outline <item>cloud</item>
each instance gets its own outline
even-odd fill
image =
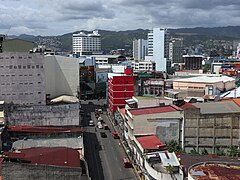
[[[0,31],[11,27],[22,31],[26,30],[26,31],[43,35],[50,34],[61,34],[81,30],[92,30],[96,28],[110,30],[118,30],[135,29],[139,28],[148,29],[152,27],[165,27],[169,28],[188,27],[208,27],[234,25],[239,25],[240,19],[240,4],[238,0],[167,0],[107,0],[66,0],[10,0],[12,1],[2,0],[0,6]]]

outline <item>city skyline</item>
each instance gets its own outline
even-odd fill
[[[154,0],[150,1],[144,0],[133,0],[129,1],[125,0],[111,0],[107,1],[99,0],[80,1],[74,0],[65,1],[59,0],[52,1],[41,0],[43,1],[17,0],[1,0],[0,11],[1,9],[0,22],[0,33],[11,35],[12,34],[17,35],[25,33],[25,34],[40,35],[57,35],[75,31],[84,30],[102,29],[109,30],[128,30],[141,28],[144,29],[149,29],[153,27],[182,28],[180,27],[213,27],[234,25],[239,25],[240,20],[239,3],[236,1],[231,0],[227,1],[222,0],[210,1],[182,0],[184,1],[172,0],[166,2],[162,0]]]

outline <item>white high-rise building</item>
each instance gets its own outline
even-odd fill
[[[101,54],[101,35],[99,34],[97,30],[96,30],[91,34],[86,34],[83,32],[81,32],[77,34],[73,34],[72,39],[73,54],[77,54],[81,56],[84,55]]]
[[[148,33],[148,56],[145,58],[148,60],[152,60],[156,62],[156,70],[166,72],[167,70],[167,63],[169,60],[169,32],[166,30],[168,29],[160,28],[153,28],[153,30]]]
[[[133,41],[133,56],[134,60],[145,60],[145,56],[147,55],[147,47],[148,45],[147,40],[141,39],[137,39]]]

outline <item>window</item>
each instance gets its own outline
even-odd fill
[[[41,84],[41,82],[38,82],[38,84]]]
[[[27,65],[27,68],[30,69],[32,67],[29,65]]]
[[[21,69],[21,65],[18,65],[18,68]]]
[[[14,69],[17,69],[17,66],[14,66]]]
[[[26,66],[23,66],[23,69],[26,69]]]
[[[41,92],[38,92],[38,94],[41,94]]]
[[[36,68],[39,68],[39,65],[36,65]]]
[[[36,66],[32,66],[32,69],[36,68],[34,67]]]

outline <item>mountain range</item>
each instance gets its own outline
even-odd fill
[[[229,26],[225,27],[219,27],[209,28],[201,27],[191,28],[169,29],[171,36],[176,37],[183,37],[185,46],[190,46],[194,44],[194,42],[198,42],[205,41],[210,39],[225,40],[240,40],[240,26]],[[102,49],[107,52],[113,49],[126,49],[128,50],[132,48],[132,41],[135,39],[147,39],[147,34],[150,30],[138,29],[136,30],[116,31],[98,30],[102,38]],[[24,34],[17,36],[10,36],[10,38],[17,38],[32,41],[39,45],[44,45],[48,48],[52,48],[56,51],[61,51],[70,52],[72,48],[72,34],[80,32],[81,31],[76,31],[78,32],[74,32],[61,35],[53,36],[36,36]],[[86,33],[90,33],[92,32],[81,30]]]

